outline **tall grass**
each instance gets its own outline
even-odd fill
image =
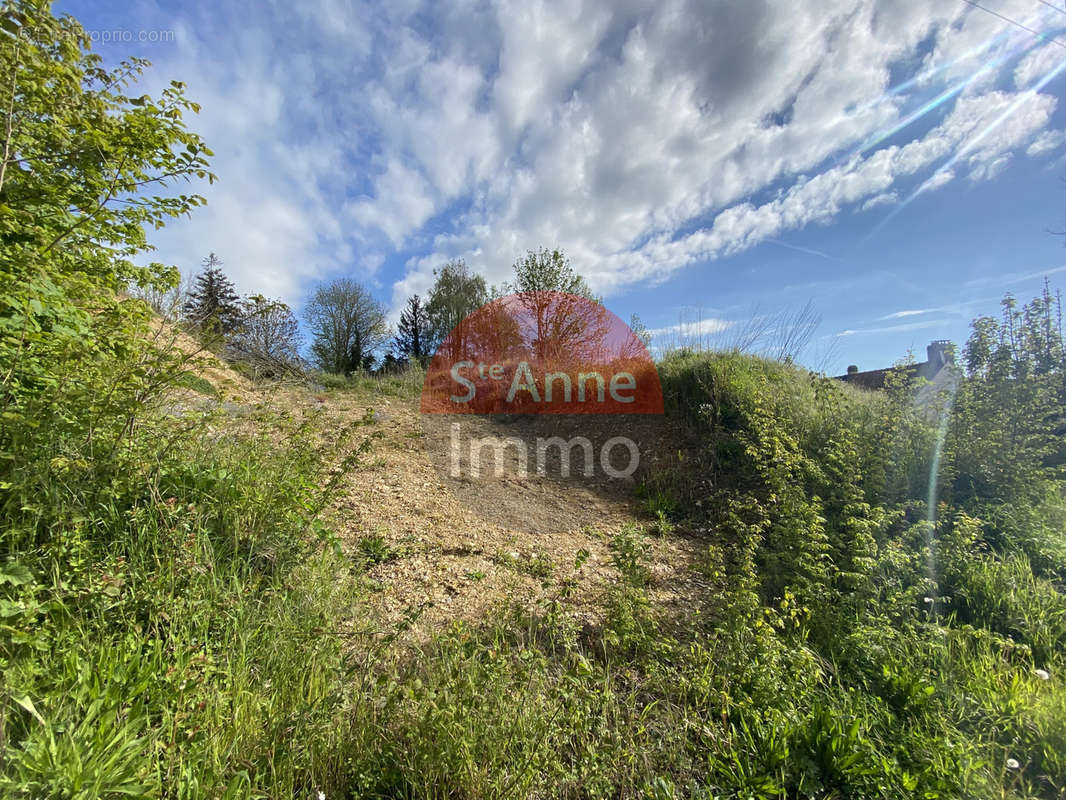
[[[410,364],[397,371],[380,374],[358,371],[345,375],[318,372],[313,374],[312,380],[325,389],[354,391],[366,395],[383,395],[410,399],[418,396],[423,387],[425,372],[418,364]]]
[[[82,485],[62,509],[53,507],[46,541],[14,553],[13,562],[27,567],[24,579],[5,591],[2,654],[5,661],[2,784],[9,793],[30,797],[94,797],[132,795],[213,796],[226,787],[242,797],[255,787],[271,786],[271,793],[291,794],[339,774],[348,745],[349,685],[355,667],[343,653],[349,631],[338,630],[337,609],[355,603],[355,586],[317,522],[321,465],[304,422],[261,418],[259,435],[234,438],[214,432],[225,420],[201,419],[193,433],[182,433],[189,420],[161,419],[139,431],[135,456],[125,465],[133,474],[109,491],[105,503],[81,504],[78,498],[100,498]]]

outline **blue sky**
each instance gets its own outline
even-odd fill
[[[725,344],[751,319],[811,304],[823,321],[802,361],[835,374],[852,362],[869,369],[889,364],[939,337],[962,342],[974,314],[995,313],[1004,291],[1028,298],[1039,291],[1044,275],[1066,287],[1066,239],[1048,231],[1066,227],[1066,112],[1059,100],[1066,86],[1066,8],[1033,0],[921,0],[746,0],[742,2],[479,2],[366,4],[339,0],[292,2],[67,2],[55,5],[91,30],[106,61],[137,54],[154,62],[143,83],[149,92],[179,78],[204,110],[190,122],[214,151],[218,184],[198,187],[209,206],[153,235],[158,258],[192,273],[209,250],[220,254],[241,292],[263,292],[299,307],[314,283],[344,274],[365,282],[394,313],[411,293],[429,289],[433,267],[459,256],[494,284],[506,280],[513,260],[531,247],[560,247],[620,317],[638,312],[663,345],[702,335]]]

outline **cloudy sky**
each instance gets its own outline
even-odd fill
[[[823,320],[805,361],[835,373],[852,361],[867,369],[888,364],[937,337],[963,341],[972,315],[994,311],[1004,291],[1035,295],[1044,276],[1066,287],[1066,239],[1050,233],[1066,226],[1066,112],[1058,101],[1066,86],[1066,8],[1060,0],[749,0],[536,2],[360,3],[345,0],[133,2],[62,0],[55,10],[74,14],[93,33],[106,60],[134,54],[152,59],[147,90],[180,78],[204,109],[191,123],[214,151],[218,184],[199,187],[209,205],[154,236],[159,258],[192,273],[209,250],[219,253],[242,292],[262,291],[298,306],[314,283],[341,274],[363,280],[391,309],[431,285],[433,267],[459,256],[494,283],[506,280],[515,257],[536,246],[560,247],[618,315],[639,314],[665,344],[701,330],[738,331],[746,319],[812,304]]]

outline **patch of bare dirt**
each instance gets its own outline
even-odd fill
[[[238,372],[178,326],[155,317],[152,324],[151,336],[154,346],[164,350],[176,350],[182,354],[188,379],[177,386],[168,394],[171,411],[203,410],[220,402],[234,409],[264,400],[252,382]]]
[[[175,390],[170,403],[179,412],[222,405],[235,428],[251,430],[253,411],[272,411],[313,418],[317,444],[338,459],[337,433],[373,410],[373,423],[359,431],[374,435],[373,445],[353,470],[339,477],[337,499],[327,513],[349,556],[368,565],[366,576],[370,601],[384,634],[401,629],[401,641],[419,642],[458,619],[476,625],[502,607],[517,604],[531,609],[541,602],[559,597],[579,628],[603,622],[605,595],[621,578],[612,561],[611,539],[627,526],[646,528],[652,521],[641,512],[630,483],[601,486],[549,480],[502,481],[462,485],[443,476],[427,447],[427,433],[416,396],[375,395],[366,388],[317,392],[299,385],[259,387],[171,325],[157,327],[159,343],[169,342],[190,357],[191,374],[208,385]],[[696,568],[704,548],[698,541],[677,534],[647,535],[651,601],[673,619],[684,619],[705,582]],[[483,433],[507,436],[507,427],[484,420]]]
[[[603,492],[579,484],[563,485],[553,481],[529,481],[481,494],[481,502],[509,503],[506,513],[478,513],[478,487],[459,493],[442,478],[427,451],[417,400],[392,397],[373,398],[357,392],[339,391],[320,395],[293,396],[291,400],[312,405],[324,431],[336,430],[374,408],[377,439],[361,466],[342,478],[340,496],[330,514],[349,554],[369,562],[370,598],[387,626],[402,626],[417,640],[457,619],[475,623],[506,602],[532,606],[545,599],[567,595],[566,605],[579,626],[594,625],[602,620],[604,594],[620,577],[612,563],[611,538],[627,525],[646,526],[650,520],[639,511],[631,490]],[[671,534],[648,537],[652,601],[682,617],[703,581],[695,568],[703,548],[694,540]]]

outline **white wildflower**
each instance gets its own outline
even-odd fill
[[[1019,762],[1015,759],[1009,757],[1006,761],[1006,767],[1009,769],[1018,769],[1020,766]]]
[[[931,597],[927,596],[923,598],[923,602],[926,604],[932,604],[935,600]]]
[[[1050,680],[1050,676],[1049,672],[1043,669],[1036,669],[1035,673],[1038,678],[1044,681]]]

